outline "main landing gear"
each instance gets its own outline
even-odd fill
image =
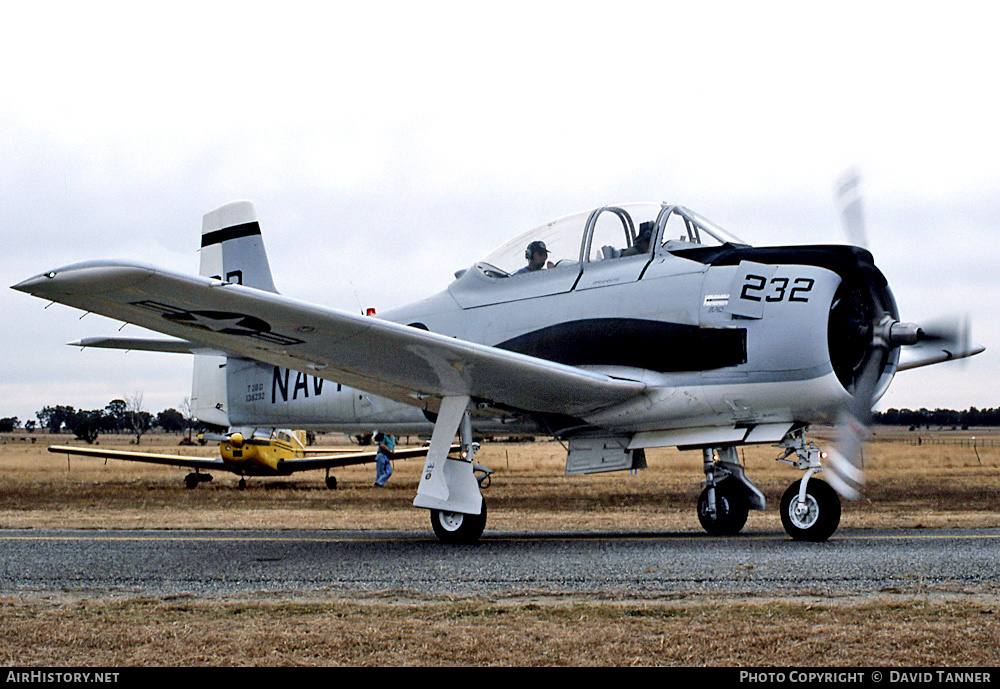
[[[734,447],[707,448],[703,450],[704,466],[706,481],[702,483],[703,489],[698,501],[698,514],[699,520],[705,530],[712,535],[736,535],[746,523],[750,509],[765,510],[766,501],[762,492],[746,477]]]
[[[838,529],[841,513],[840,496],[826,483],[813,476],[823,469],[820,460],[826,454],[814,444],[805,442],[803,427],[787,435],[778,446],[785,448],[784,455],[779,460],[805,471],[804,477],[791,485],[784,493],[780,502],[780,516],[784,528],[793,540],[820,542],[826,540]],[[762,493],[745,475],[744,468],[739,462],[735,447],[703,449],[706,479],[698,503],[698,517],[703,528],[711,535],[734,535],[740,532],[747,520],[750,509],[765,510],[765,499]]]
[[[487,518],[487,508],[485,498],[483,498],[480,514],[476,515],[444,510],[432,509],[430,513],[431,524],[435,534],[441,542],[452,544],[469,544],[477,542],[484,531]],[[473,463],[473,468],[477,483],[481,489],[489,486],[492,470],[477,463]],[[473,447],[479,445],[474,442]]]
[[[479,540],[485,528],[487,513],[486,503],[480,489],[488,485],[492,471],[473,461],[479,443],[472,442],[471,399],[465,396],[450,396],[442,398],[417,494],[413,506],[429,509],[432,528],[442,542],[452,544],[471,544]],[[461,439],[461,455],[457,458],[448,456],[456,432]]]
[[[195,471],[186,475],[184,480],[186,489],[194,489],[201,483],[211,481],[213,477],[209,474],[202,473]]]

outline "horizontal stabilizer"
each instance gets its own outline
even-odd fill
[[[82,338],[79,342],[68,343],[72,346],[126,350],[132,350],[174,353],[180,353],[222,356],[226,354],[219,350],[185,340],[153,338],[125,338],[103,337]]]

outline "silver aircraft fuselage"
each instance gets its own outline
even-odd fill
[[[476,429],[485,432],[570,434],[578,428],[636,435],[636,444],[658,445],[678,438],[663,431],[716,426],[747,428],[757,425],[786,430],[790,423],[834,421],[863,363],[867,333],[859,325],[876,302],[895,315],[893,297],[867,251],[848,246],[752,247],[734,241],[706,244],[657,238],[648,253],[594,258],[601,212],[620,220],[623,208],[596,210],[581,227],[580,254],[551,264],[547,269],[519,274],[484,260],[471,266],[440,294],[378,316],[404,325],[644,383],[646,393],[628,402],[603,408],[582,418],[558,417],[507,409],[491,400],[479,400]],[[419,400],[408,406],[303,374],[248,360],[230,361],[229,411],[234,424],[253,425],[264,420],[300,427],[319,427],[347,431],[377,426],[402,432],[429,432],[434,416],[419,409]],[[697,216],[677,207],[662,207],[661,212],[693,224]],[[878,386],[883,392],[894,374],[897,355],[887,361]]]

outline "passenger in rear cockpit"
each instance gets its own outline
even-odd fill
[[[534,272],[541,270],[546,267],[553,267],[551,263],[546,266],[546,260],[548,256],[548,251],[543,241],[533,241],[527,247],[525,253],[525,257],[528,261],[528,265],[513,274],[517,275]]]
[[[633,246],[623,250],[620,255],[622,257],[631,256],[648,253],[652,234],[655,223],[651,221],[640,223],[640,230]]]

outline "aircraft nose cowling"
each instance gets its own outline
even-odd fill
[[[142,267],[116,264],[105,262],[88,262],[70,265],[40,274],[12,286],[13,289],[43,298],[49,295],[93,294],[115,290],[127,289],[148,279],[150,269]]]
[[[873,264],[861,264],[858,270],[844,275],[830,308],[828,327],[828,345],[834,371],[844,388],[853,395],[857,394],[859,385],[863,377],[872,377],[871,392],[872,401],[878,400],[887,388],[894,374],[899,358],[898,346],[916,335],[909,330],[909,325],[899,323],[895,301],[884,277]]]

